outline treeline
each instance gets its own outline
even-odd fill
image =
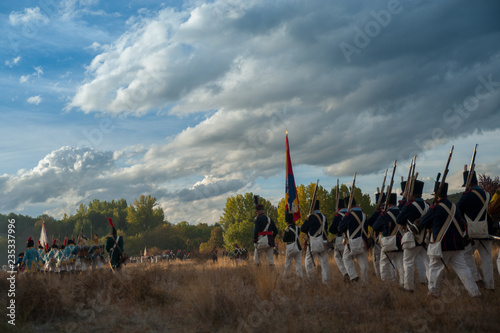
[[[18,214],[0,215],[0,265],[7,264],[8,243],[7,234],[9,220],[15,220],[15,235],[16,255],[25,251],[27,238],[31,236],[37,242],[41,234],[42,223],[45,223],[49,243],[54,239],[58,239],[58,245],[63,244],[65,237],[72,238],[81,234],[88,238],[93,234],[97,234],[101,245],[111,230],[108,219],[112,218],[119,235],[123,235],[126,240],[126,252],[130,255],[137,255],[145,249],[167,250],[166,249],[176,250],[180,249],[189,251],[198,250],[203,242],[208,242],[214,229],[220,228],[219,224],[211,225],[204,223],[192,225],[185,221],[177,224],[172,224],[165,219],[163,209],[157,205],[156,198],[143,195],[128,205],[125,199],[106,201],[95,199],[86,205],[81,203],[74,215],[64,215],[63,219],[58,220],[51,216],[44,214],[35,218]]]

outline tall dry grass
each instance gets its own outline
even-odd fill
[[[17,276],[16,301],[16,328],[6,324],[7,318],[0,323],[0,332],[243,332],[469,332],[484,332],[499,331],[500,311],[499,292],[484,292],[482,298],[470,298],[454,273],[446,273],[442,296],[439,300],[428,296],[426,286],[418,285],[414,294],[410,294],[398,289],[395,283],[378,281],[371,268],[369,285],[345,284],[332,258],[330,262],[331,280],[327,285],[322,285],[319,266],[314,278],[301,280],[292,275],[286,279],[282,278],[284,259],[281,255],[274,268],[264,265],[255,267],[252,260],[237,263],[222,259],[216,264],[201,259],[183,262],[129,265],[116,274],[106,270],[66,275],[38,274],[24,274]],[[0,276],[0,285],[2,305],[6,304],[8,283],[5,276]],[[495,269],[496,286],[499,290],[500,277]]]

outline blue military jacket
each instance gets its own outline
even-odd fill
[[[348,209],[344,208],[340,210],[339,211],[339,212],[335,214],[334,219],[333,217],[332,223],[329,228],[329,232],[332,234],[337,235],[338,237],[342,236],[342,233],[338,230],[339,224],[345,215]]]
[[[258,237],[264,233],[266,233],[268,237],[270,247],[274,247],[275,246],[275,242],[274,240],[278,233],[278,230],[273,220],[267,217],[267,216],[263,214],[258,216],[254,219],[254,242],[258,242]],[[269,221],[270,219],[270,224],[268,230],[267,228],[267,232],[264,232],[265,228]]]
[[[396,206],[388,207],[388,211],[381,212],[379,216],[373,224],[373,228],[375,232],[381,232],[383,237],[389,236],[393,233],[395,228],[398,227],[396,220],[400,213],[400,209]],[[402,233],[397,231],[396,236],[396,244],[398,248],[398,251],[402,251],[401,243]],[[394,220],[391,216],[391,213],[394,217]]]
[[[301,232],[305,233],[309,233],[310,236],[314,235],[317,232],[320,227],[321,229],[321,224],[324,220],[324,229],[323,238],[327,240],[328,223],[326,217],[318,210],[316,210],[310,215],[308,217],[304,222],[301,227]],[[318,215],[321,220],[318,220]]]
[[[366,243],[367,240],[368,226],[366,222],[366,214],[362,212],[361,208],[355,206],[350,212],[346,213],[339,224],[338,229],[339,232],[348,234],[347,233],[348,230],[351,238],[356,238],[362,236]],[[354,216],[355,214],[363,225],[360,231],[355,234],[353,234],[356,230],[358,228],[359,224],[358,220]]]
[[[444,208],[439,205],[442,203],[451,211],[453,203],[451,203],[447,198],[443,198],[435,205],[431,206],[428,212],[421,218],[420,224],[422,228],[430,228],[432,232],[433,238],[431,239],[436,239],[436,238],[447,219],[449,214]],[[454,216],[461,230],[457,230],[457,228],[452,221],[447,231],[444,235],[441,242],[442,251],[456,251],[464,249],[463,238],[465,228],[460,211],[457,206]]]
[[[485,221],[483,220],[487,219],[488,226],[488,231],[490,235],[494,234],[493,227],[493,221],[491,217],[487,214],[487,206],[489,203],[490,196],[482,189],[478,186],[473,186],[467,191],[463,193],[457,205],[460,210],[465,218],[465,214],[466,215],[473,220],[478,216],[483,207],[483,203],[476,193],[477,193],[482,197],[485,202],[486,207],[484,210],[480,220]]]

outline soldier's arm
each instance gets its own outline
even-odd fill
[[[427,213],[422,217],[419,223],[419,224],[421,228],[420,230],[421,230],[433,227],[432,226],[434,211],[434,210],[436,206],[431,206]]]
[[[373,230],[377,232],[381,232],[383,228],[385,221],[385,214],[383,213],[381,213],[375,221],[372,226]]]
[[[404,227],[406,227],[408,218],[409,218],[409,213],[411,212],[410,207],[405,205],[402,209],[400,213],[397,217],[396,219],[396,223]]]
[[[256,217],[254,220],[254,230],[253,241],[255,244],[258,240],[258,220]]]
[[[460,214],[464,214],[467,208],[468,200],[468,193],[471,193],[469,192],[464,192],[460,198],[460,199],[456,206],[462,213]]]
[[[304,233],[307,233],[309,231],[310,223],[308,218],[306,218],[304,222],[300,228],[300,231]]]
[[[338,232],[338,223],[341,217],[339,214],[335,214],[335,215],[330,226],[328,230],[331,234],[337,234]]]
[[[273,220],[272,222],[272,226],[273,238],[274,238],[278,235],[279,231],[275,223],[274,222]]]
[[[378,209],[367,219],[366,224],[373,227],[373,225],[380,215],[382,210]]]
[[[341,220],[339,223],[338,227],[338,231],[342,233],[347,231],[347,230],[349,226],[350,213],[346,213],[346,214]]]

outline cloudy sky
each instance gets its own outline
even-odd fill
[[[469,163],[474,145],[478,143],[477,171],[499,176],[500,102],[500,4],[496,1],[371,1],[279,1],[255,0],[167,1],[42,0],[38,1],[3,1],[0,5],[0,84],[2,92],[0,99],[1,213],[15,212],[32,216],[74,214],[78,205],[96,198],[103,200],[125,198],[129,202],[143,194],[155,195],[170,222],[217,222],[228,196],[252,191],[276,203],[285,195],[285,132],[288,128],[296,183],[305,185],[318,179],[329,190],[339,177],[342,183],[351,183],[354,171],[358,173],[356,184],[365,192],[373,194],[382,181],[384,171],[398,159],[397,180],[407,173],[410,160],[416,154],[419,177],[427,182],[424,192],[432,192],[432,180],[443,170],[451,145],[456,146],[450,168],[450,192],[460,191],[463,165]]]

